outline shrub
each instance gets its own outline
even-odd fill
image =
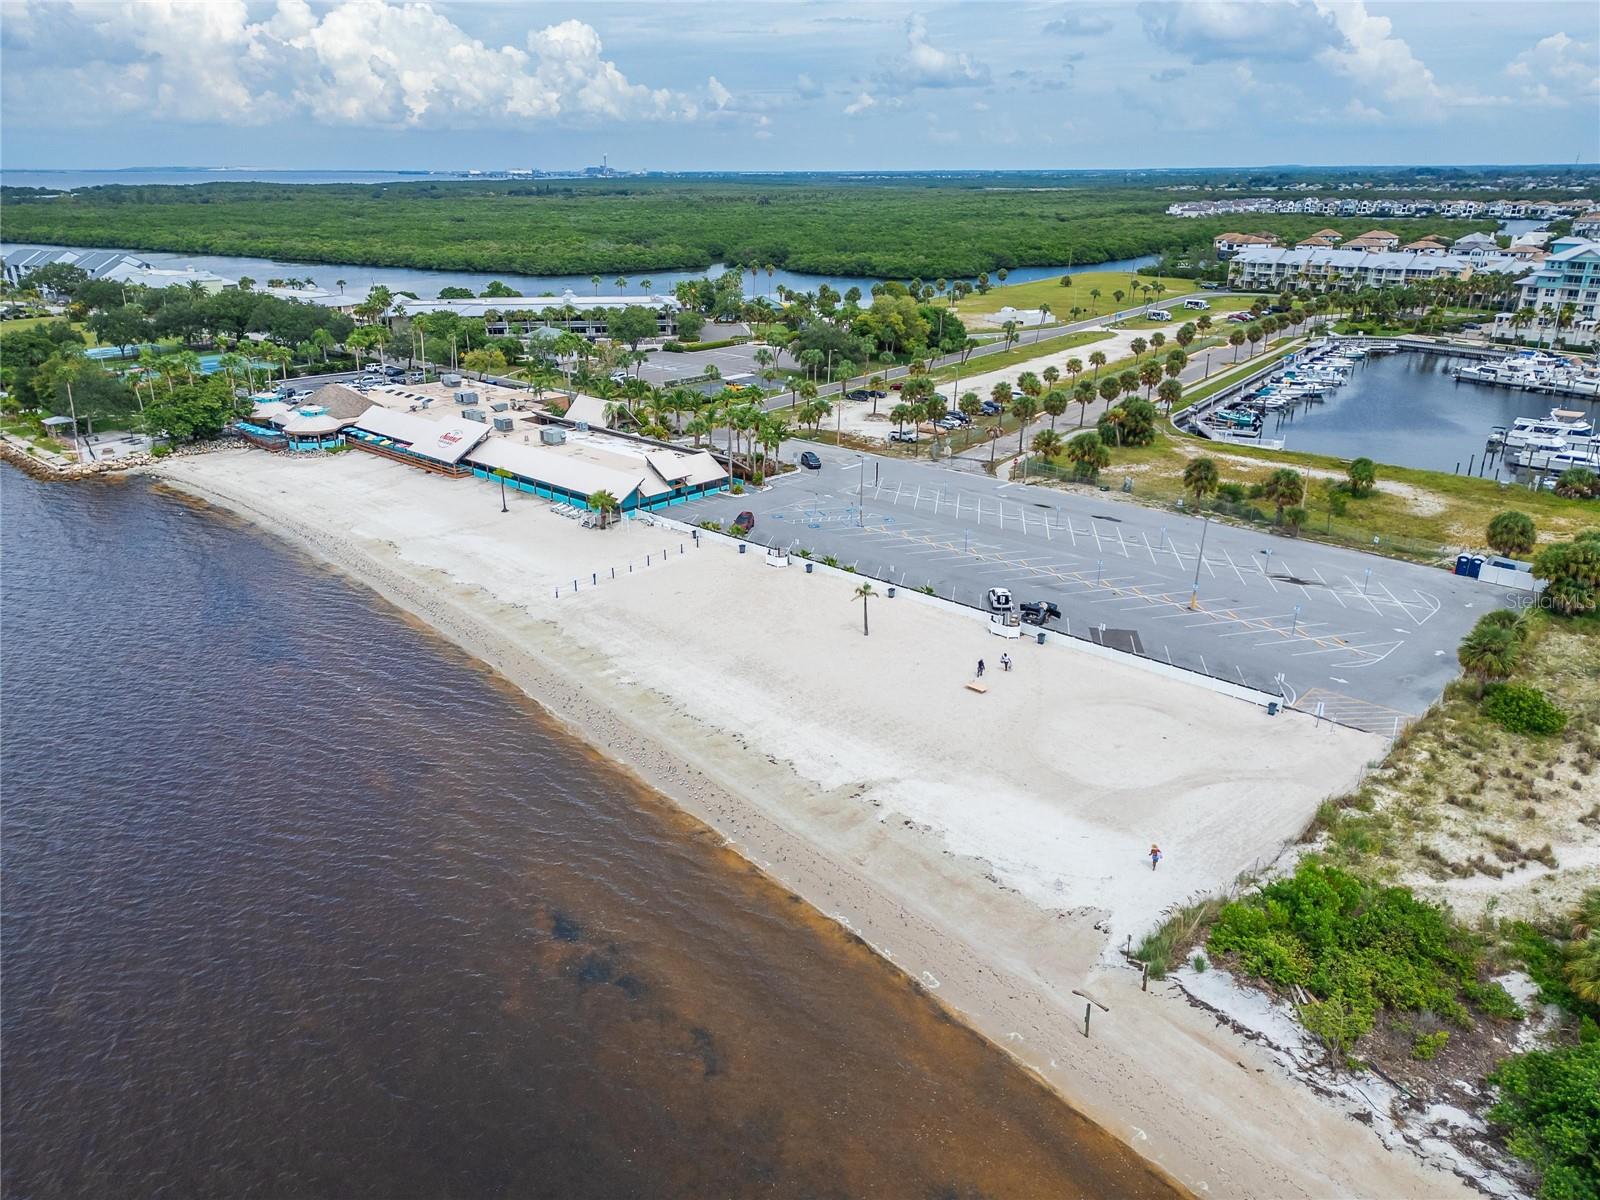
[[[168,456],[172,453],[172,447],[167,445],[153,446],[150,452],[151,456],[158,459]]]
[[[1560,733],[1567,723],[1567,714],[1550,702],[1543,692],[1536,688],[1515,684],[1502,684],[1488,688],[1482,706],[1484,712],[1508,731],[1519,734],[1541,736]]]
[[[1217,494],[1219,499],[1232,503],[1242,503],[1247,497],[1247,487],[1239,482],[1224,482],[1218,485]]]
[[[730,487],[730,493],[734,495],[743,495],[745,490],[742,483],[735,481]]]
[[[1411,1053],[1413,1058],[1423,1061],[1431,1061],[1448,1042],[1449,1038],[1448,1031],[1441,1030],[1430,1034],[1419,1034],[1414,1040]]]
[[[1513,1018],[1523,1015],[1502,987],[1477,982],[1481,948],[1472,934],[1451,922],[1445,910],[1418,899],[1408,888],[1378,886],[1311,856],[1301,861],[1293,876],[1272,882],[1253,895],[1225,905],[1206,945],[1212,956],[1233,952],[1242,970],[1284,989],[1302,986],[1314,999],[1301,1007],[1301,1021],[1336,1054],[1342,1054],[1371,1028],[1378,1009],[1434,1013],[1458,1024],[1469,1023],[1468,1002],[1490,1016]]]
[[[742,538],[747,534],[748,530],[745,526],[736,523],[729,527],[729,531],[730,535],[737,538]]]
[[[1541,1174],[1541,1200],[1597,1200],[1600,1196],[1600,1059],[1600,1030],[1587,1021],[1579,1044],[1552,1050],[1536,1050],[1511,1057],[1487,1077],[1498,1096],[1489,1113],[1490,1120],[1506,1129],[1508,1149],[1531,1163]]]
[[[1197,973],[1203,973],[1209,968],[1209,963],[1204,954],[1197,953],[1193,956],[1191,965]]]
[[[830,567],[837,568],[840,563],[836,556],[830,554],[824,556],[822,560],[823,564]]]

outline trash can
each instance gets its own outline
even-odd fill
[[[811,561],[807,561],[805,565],[805,572],[809,574],[813,572],[814,565]]]
[[[1269,701],[1266,710],[1268,716],[1277,716],[1280,706],[1278,701]]]
[[[1044,630],[1039,630],[1036,635],[1037,644],[1044,645],[1046,638],[1046,634]]]
[[[739,545],[739,552],[741,555],[746,553],[747,548],[747,544],[741,541]]]
[[[890,598],[894,598],[896,594],[896,588],[894,585],[890,585],[887,589],[887,596]]]

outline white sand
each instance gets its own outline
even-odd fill
[[[1328,794],[1342,790],[1382,747],[1376,739],[1290,714],[1270,720],[1257,708],[1071,649],[993,639],[980,623],[911,595],[872,601],[872,636],[864,639],[851,578],[773,569],[723,543],[677,553],[683,535],[638,523],[601,534],[552,515],[544,503],[516,495],[503,516],[494,489],[478,481],[440,479],[357,453],[299,462],[248,450],[184,459],[160,468],[166,479],[245,514],[367,582],[496,668],[599,746],[714,827],[778,880],[855,931],[1085,1111],[1192,1188],[1234,1195],[1456,1195],[1459,1184],[1396,1153],[1201,1012],[1165,995],[1139,993],[1136,973],[1104,961],[1175,902],[1225,886],[1241,869],[1272,859]],[[1085,1040],[1079,987],[1109,1005]],[[986,696],[963,689],[980,654],[991,665]],[[1167,854],[1157,873],[1141,855],[1153,839]],[[1018,662],[1010,675],[997,670],[1004,649]],[[569,590],[593,571],[602,585]]]

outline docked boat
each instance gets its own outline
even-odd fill
[[[1573,410],[1553,409],[1547,418],[1519,417],[1503,432],[1502,443],[1508,451],[1533,451],[1553,453],[1564,452],[1576,446],[1583,448],[1595,439],[1594,426],[1581,413]]]

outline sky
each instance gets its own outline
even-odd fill
[[[940,4],[668,0],[571,4],[441,0],[0,0],[0,161],[12,169],[219,166],[296,169],[568,169],[600,162],[638,170],[1074,169],[1288,164],[1551,163],[1600,161],[1600,4],[1581,2],[1474,3],[1469,0],[1152,0],[1113,4],[977,0]]]

